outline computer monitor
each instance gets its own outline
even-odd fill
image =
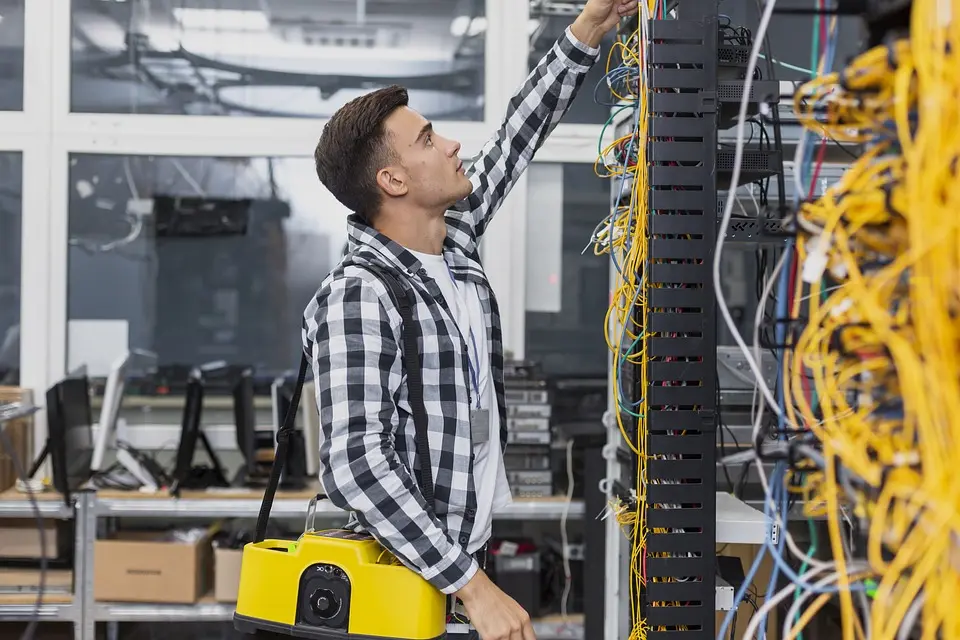
[[[97,473],[103,469],[106,451],[117,434],[119,416],[130,366],[137,357],[155,359],[156,355],[151,352],[135,349],[126,352],[113,363],[105,385],[96,441],[91,463],[91,471]],[[159,489],[160,479],[137,459],[144,457],[127,444],[117,447],[117,461],[147,489],[155,490]]]
[[[272,424],[272,428],[274,439],[276,443],[276,437],[282,425],[287,412],[291,406],[293,389],[288,381],[285,377],[280,377],[275,379],[271,386]]]
[[[98,422],[98,429],[96,442],[91,462],[91,470],[98,473],[103,467],[104,459],[111,440],[115,433],[125,386],[127,369],[132,356],[131,352],[127,351],[113,363],[110,373],[107,378],[104,390],[100,415]]]
[[[175,468],[170,489],[171,495],[178,496],[182,488],[205,488],[215,486],[228,486],[220,461],[201,428],[202,410],[204,393],[203,370],[198,368],[191,372],[186,388],[184,407],[182,416],[180,440],[177,452]],[[195,466],[193,462],[198,439],[203,444],[211,463],[211,467]]]
[[[66,456],[66,482],[70,491],[78,491],[91,477],[91,465],[94,447],[92,433],[92,417],[88,377],[81,378],[67,379],[62,382],[60,390],[64,422],[64,452]]]
[[[48,438],[44,447],[28,474],[31,478],[37,473],[48,455],[51,459],[54,488],[63,496],[65,503],[69,504],[71,495],[91,479],[91,464],[93,456],[92,417],[88,378],[83,375],[64,379],[49,389],[46,394]]]
[[[280,487],[289,490],[297,490],[307,486],[307,479],[312,475],[307,472],[307,461],[309,455],[306,450],[305,436],[301,423],[294,414],[293,429],[287,441],[287,455],[280,479]],[[275,380],[271,388],[273,427],[274,442],[278,442],[277,436],[292,405],[293,396],[296,382],[284,377],[280,377]]]
[[[233,399],[237,446],[244,459],[244,463],[235,480],[236,484],[242,484],[257,476],[258,469],[257,458],[257,442],[253,376],[252,370],[246,368],[241,373],[234,384],[232,393]]]

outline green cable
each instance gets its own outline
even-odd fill
[[[819,63],[818,56],[820,48],[819,36],[821,19],[819,14],[815,14],[813,24],[813,28],[811,54],[811,62],[810,75],[812,80],[815,76],[816,78]]]
[[[598,139],[598,149],[597,151],[599,157],[603,152],[603,142],[607,128],[611,126],[615,117],[624,111],[636,107],[632,104],[628,104],[622,106],[615,110],[612,110],[610,115],[602,127],[601,134]]]
[[[811,54],[811,68],[809,71],[811,78],[815,77],[818,64],[818,54],[820,47],[819,36],[820,18],[819,14],[814,15]],[[811,518],[807,517],[808,528],[810,533],[811,543],[806,553],[806,557],[812,557],[817,551],[817,544],[818,542],[815,525]],[[808,563],[805,559],[799,570],[798,575],[802,575],[808,569]],[[794,593],[794,603],[799,599],[801,590],[799,585],[796,585]],[[816,407],[818,400],[814,389],[812,395],[812,406]],[[798,608],[794,618],[794,624],[799,623],[800,613]],[[797,633],[797,640],[803,640],[803,632]],[[822,299],[826,299],[821,285],[821,293]]]
[[[623,362],[627,360],[628,356],[642,339],[645,333],[641,332],[634,340],[630,346],[620,354],[618,356],[618,366],[617,385],[621,385],[621,379],[619,373],[622,369]],[[636,412],[632,411],[630,407],[626,406],[619,400],[621,390],[617,389],[616,392],[618,399],[618,405],[620,406],[620,410],[636,418],[642,418],[643,415]]]
[[[810,75],[815,75],[815,71],[811,69],[802,67],[785,62],[771,57],[771,58],[763,54],[758,54],[758,57],[762,59],[768,59],[775,64],[791,70]]]
[[[814,521],[808,517],[807,520],[811,540],[811,544],[806,553],[807,557],[812,557],[817,550],[817,536]],[[808,564],[805,559],[799,570],[798,575],[802,575],[808,568]],[[799,597],[801,590],[799,585],[795,586],[794,599],[795,603]],[[799,608],[795,615],[794,624],[799,623],[800,613]],[[797,640],[803,640],[803,635],[801,631],[797,636]]]

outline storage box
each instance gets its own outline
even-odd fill
[[[0,574],[0,594],[9,593],[35,593],[39,590],[41,572],[37,570],[17,569],[1,569]],[[71,570],[48,570],[44,578],[44,593],[71,593],[73,586],[73,576]]]
[[[168,532],[123,532],[113,539],[96,540],[94,547],[94,596],[97,601],[194,604],[209,591],[212,565],[211,538],[216,529],[210,529],[194,542],[172,542]]]
[[[35,521],[31,519],[0,519],[0,558],[41,558],[41,550],[40,535]],[[58,556],[58,532],[56,523],[44,520],[44,539],[47,558],[54,558]]]
[[[241,564],[243,553],[243,549],[214,548],[214,592],[215,600],[219,602],[236,602],[238,598]]]
[[[33,417],[32,416],[0,424],[0,427],[8,437],[24,470],[29,470],[33,462],[32,455]],[[0,492],[5,491],[13,487],[17,478],[16,469],[8,452],[0,446]],[[19,402],[32,404],[32,394],[30,390],[17,387],[0,386],[0,404]]]

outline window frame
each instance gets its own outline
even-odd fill
[[[25,3],[24,111],[0,113],[0,148],[23,152],[23,247],[21,310],[21,385],[34,390],[34,401],[42,406],[45,390],[66,374],[67,348],[67,301],[68,157],[72,153],[261,157],[266,156],[309,157],[325,119],[95,114],[70,113],[71,49],[71,12],[63,10],[61,0],[31,0]],[[437,129],[461,139],[466,153],[475,153],[499,125],[509,99],[527,75],[529,4],[486,0],[487,21],[485,77],[485,122],[437,122]],[[515,186],[481,244],[488,275],[500,301],[505,349],[520,359],[524,356],[525,313],[527,182],[525,175]],[[535,162],[582,163],[584,171],[592,171],[602,126],[561,123],[538,153]],[[45,421],[40,413],[34,441],[42,446],[46,436]]]

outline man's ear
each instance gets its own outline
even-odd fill
[[[405,195],[408,191],[407,176],[401,168],[396,166],[388,166],[377,172],[377,183],[387,196],[394,197],[400,197]]]

